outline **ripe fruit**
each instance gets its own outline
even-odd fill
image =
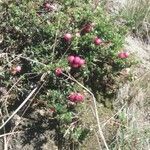
[[[129,53],[128,52],[124,52],[125,58],[128,58],[129,57]]]
[[[81,102],[84,100],[84,96],[82,94],[78,93],[71,93],[68,97],[68,99],[72,102],[76,103]]]
[[[64,36],[65,41],[69,42],[70,40],[71,42],[72,37],[73,36],[69,33],[66,33]]]
[[[82,94],[78,93],[77,92],[75,98],[76,102],[82,102],[84,98],[84,96]]]
[[[122,59],[127,58],[129,57],[129,53],[127,52],[120,52],[118,55],[118,57]]]
[[[75,57],[73,55],[69,55],[71,56],[68,56],[68,59],[69,63],[73,63]]]
[[[78,68],[85,64],[85,60],[79,57],[80,56],[75,56],[72,55],[68,56],[68,62],[70,63],[71,67],[76,68]]]
[[[80,59],[79,65],[81,66],[85,64],[85,60],[84,59]]]
[[[79,64],[73,64],[75,63],[71,64],[71,67],[75,68],[79,68],[80,67]]]
[[[94,39],[94,43],[95,45],[99,45],[102,44],[102,40],[100,38],[96,37]]]
[[[60,76],[62,73],[63,72],[61,68],[57,68],[55,71],[56,76]]]
[[[80,57],[76,56],[73,61],[74,64],[79,64],[81,59]]]
[[[75,93],[71,93],[68,97],[69,100],[73,102],[75,101],[75,95],[76,97]]]
[[[120,52],[118,55],[118,57],[122,59],[126,57],[125,56],[123,52]]]

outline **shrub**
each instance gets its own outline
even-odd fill
[[[56,119],[57,117],[59,130],[63,135],[71,125],[73,129],[66,133],[69,134],[68,138],[73,140],[80,141],[87,131],[87,130],[81,127],[82,123],[77,114],[77,108],[82,107],[82,103],[74,103],[73,99],[71,103],[68,99],[69,93],[77,93],[78,99],[75,101],[83,101],[83,94],[86,101],[86,95],[81,87],[69,78],[70,75],[92,90],[94,94],[100,94],[107,97],[114,95],[117,88],[116,78],[117,78],[121,70],[126,67],[130,67],[131,63],[130,58],[122,59],[118,58],[118,53],[122,51],[124,39],[126,32],[123,27],[116,26],[104,12],[102,8],[98,7],[94,10],[90,1],[84,0],[62,0],[56,1],[51,5],[56,7],[53,9],[48,9],[53,7],[47,4],[45,9],[45,4],[42,0],[35,1],[21,0],[8,4],[3,2],[3,16],[1,24],[1,32],[3,35],[4,39],[1,44],[4,53],[7,53],[11,61],[10,65],[5,65],[4,76],[2,82],[2,86],[9,88],[15,83],[11,79],[23,77],[22,81],[19,85],[19,91],[18,96],[22,93],[29,93],[32,88],[41,82],[45,82],[42,89],[37,95],[38,99],[47,102],[46,108],[53,110],[53,115]],[[10,69],[14,66],[21,66],[21,70],[16,74],[12,75]],[[93,39],[98,36],[98,40],[95,45]],[[42,78],[45,72],[46,76],[43,81]],[[4,64],[7,62],[3,62],[0,64]]]

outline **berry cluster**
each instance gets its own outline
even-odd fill
[[[68,62],[72,68],[78,68],[82,67],[85,63],[85,59],[84,59],[79,56],[75,55],[71,55],[69,56],[68,57]],[[84,34],[91,32],[93,29],[95,25],[94,23],[87,23],[89,24],[85,24],[81,30],[81,32],[75,34],[77,35],[75,36],[80,37],[82,32]],[[76,103],[78,102],[82,102],[84,97],[83,96],[82,94],[78,93],[71,93],[68,98],[69,98],[69,100]],[[72,42],[71,41],[73,37],[71,33],[65,33],[63,37],[64,41],[68,42]],[[104,43],[102,39],[96,36],[93,41],[93,43],[97,46],[98,46]],[[118,57],[122,59],[127,58],[129,57],[129,53],[127,52],[120,52],[118,55]],[[58,77],[59,76],[62,74],[62,70],[61,68],[57,68],[55,71],[55,73]]]

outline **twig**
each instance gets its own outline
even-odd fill
[[[127,101],[119,110],[118,112],[117,112],[110,118],[104,123],[102,127],[103,127],[112,119],[118,114],[122,111],[127,104]]]
[[[109,149],[104,136],[103,133],[100,123],[98,112],[97,108],[96,99],[93,93],[83,85],[70,75],[68,76],[68,75],[63,73],[63,75],[68,77],[79,85],[80,86],[84,89],[92,96],[94,104],[95,109],[95,113],[98,126],[98,130],[102,140],[103,140],[103,142],[107,150],[109,150]]]
[[[102,150],[100,140],[99,142],[99,137],[94,128],[95,135],[97,139],[99,147],[99,150]]]
[[[3,66],[2,70],[9,64],[11,63],[21,56],[22,54],[18,55],[16,55],[16,57],[5,65],[6,66]],[[8,54],[7,52],[6,54]]]
[[[37,86],[36,88],[32,90],[32,91],[28,96],[21,104],[12,114],[0,127],[1,130],[13,117],[26,103],[28,101],[38,88]]]
[[[47,65],[38,61],[31,59],[28,57],[21,56],[19,57],[25,59],[34,63],[39,64],[46,67]]]
[[[7,150],[7,146],[8,148],[7,144],[7,140],[6,135],[2,136],[4,137],[4,150]],[[0,113],[2,117],[2,113],[0,109]],[[2,123],[4,123],[4,120],[2,118]],[[4,135],[5,133],[5,128],[3,129],[4,131]]]
[[[43,86],[45,82],[39,87],[39,88],[33,97],[30,102],[25,109],[21,116],[19,121],[16,126],[12,129],[12,133],[14,133],[15,130],[20,123],[21,121],[21,119],[31,104],[36,95],[37,95]],[[9,138],[8,136],[7,143],[8,144],[12,136],[12,134]]]
[[[15,132],[6,133],[1,135],[0,136],[1,139],[2,137],[14,134],[17,134],[25,131],[17,131]]]
[[[76,121],[70,124],[70,125],[64,134],[63,137],[67,137],[66,136],[69,132],[69,131],[73,126],[74,128],[74,124],[79,121]]]

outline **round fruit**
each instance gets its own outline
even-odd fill
[[[75,93],[71,93],[68,97],[69,100],[73,102],[75,101],[75,98],[76,94]]]
[[[55,71],[56,76],[60,76],[62,73],[63,72],[61,68],[57,68]]]
[[[73,61],[73,64],[80,64],[80,62],[81,58],[77,56],[76,56]]]
[[[81,66],[85,64],[85,60],[84,59],[80,59],[79,65]]]
[[[102,41],[100,38],[96,37],[95,39],[94,37],[94,41],[95,45],[99,45],[103,42]]]
[[[82,102],[84,98],[84,96],[79,93],[77,93],[75,97],[76,102]]]
[[[71,93],[68,97],[68,99],[72,102],[76,103],[81,102],[84,100],[84,96],[82,94],[78,93]]]
[[[73,64],[75,63],[71,64],[71,67],[75,68],[79,68],[81,66],[78,64]]]
[[[129,56],[129,53],[128,52],[124,52],[125,59],[126,58],[130,57]]]
[[[71,56],[68,56],[68,59],[69,63],[73,63],[75,57],[73,55],[69,55]]]
[[[73,36],[69,33],[67,33],[64,35],[64,39],[68,42],[71,41],[72,37]]]

